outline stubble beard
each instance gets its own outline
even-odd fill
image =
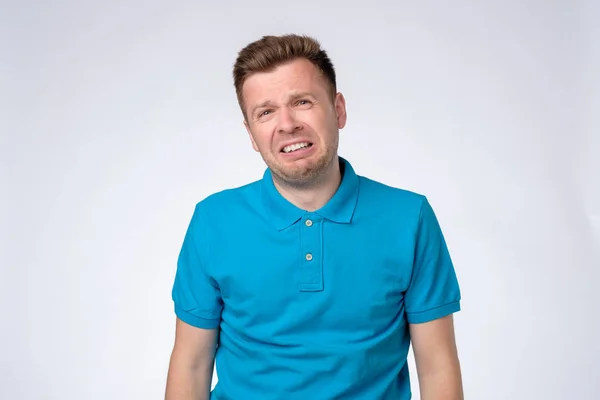
[[[267,165],[271,170],[274,179],[283,185],[296,188],[310,188],[318,185],[327,177],[327,173],[333,163],[337,159],[338,142],[337,137],[334,142],[326,145],[325,152],[317,156],[310,164],[296,167],[290,167],[284,166],[275,160],[264,160]]]

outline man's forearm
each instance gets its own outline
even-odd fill
[[[440,370],[430,374],[424,374],[419,377],[419,383],[421,400],[464,400],[461,373],[459,367],[455,367],[444,370]]]
[[[167,380],[165,400],[209,400],[212,379],[213,365],[200,366],[193,368],[183,365],[172,358],[169,370]]]

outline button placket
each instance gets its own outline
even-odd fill
[[[311,214],[303,217],[303,226],[300,227],[301,232],[300,237],[302,257],[300,275],[300,290],[305,291],[317,291],[322,290],[323,286],[322,275],[322,259],[321,255],[322,241],[322,220],[319,215]]]

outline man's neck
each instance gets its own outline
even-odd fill
[[[308,211],[314,211],[324,206],[333,196],[336,192],[341,182],[341,174],[338,156],[337,156],[321,180],[313,186],[300,188],[291,185],[287,185],[274,179],[275,186],[282,196],[290,202],[299,208]]]

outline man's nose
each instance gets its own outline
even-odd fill
[[[294,111],[287,108],[281,108],[279,114],[278,129],[278,133],[293,133],[301,129],[301,124],[297,119]]]

